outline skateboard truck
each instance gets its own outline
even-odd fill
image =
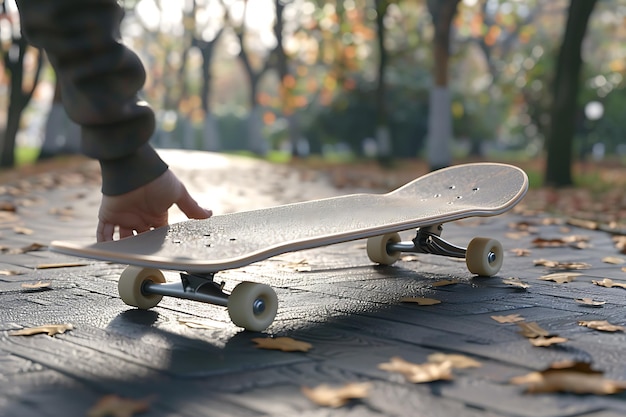
[[[223,291],[224,283],[218,283],[213,280],[216,272],[198,273],[180,272],[181,281],[176,283],[167,283],[162,272],[158,269],[141,267],[130,265],[123,271],[118,282],[118,291],[124,303],[143,309],[148,309],[157,305],[161,300],[163,296],[172,296],[178,298],[199,301],[226,307],[231,320],[236,325],[252,331],[262,331],[271,324],[277,312],[278,306],[278,300],[275,291],[267,285],[259,283],[244,281],[237,284],[229,294]]]
[[[403,252],[433,254],[457,258],[465,258],[467,249],[448,242],[440,237],[443,229],[442,224],[429,226],[418,228],[416,236],[411,242],[389,242],[387,245],[387,252]],[[491,255],[496,256],[492,252]]]
[[[164,296],[170,296],[178,298],[199,301],[222,306],[227,306],[228,302],[228,295],[223,290],[224,283],[217,284],[213,279],[215,274],[213,273],[197,275],[186,273],[180,273],[181,281],[176,283],[156,283],[148,280],[143,282],[141,290],[143,294],[156,294]]]
[[[180,272],[181,281],[178,283],[166,283],[160,284],[149,281],[144,281],[141,289],[143,294],[158,294],[164,296],[171,296],[176,298],[193,300],[226,307],[228,306],[229,299],[229,295],[223,291],[225,282],[216,283],[214,280],[215,273],[195,274]],[[266,308],[266,301],[262,298],[257,298],[253,300],[252,309],[255,315],[262,314]]]
[[[398,260],[402,252],[432,254],[465,259],[469,271],[479,276],[492,276],[498,273],[503,263],[503,248],[498,240],[480,237],[472,239],[466,248],[455,245],[441,238],[443,228],[441,224],[437,224],[418,228],[416,236],[412,241],[402,242],[399,233],[390,233],[383,235],[369,238],[367,242],[367,252],[371,261],[386,265],[390,265]]]

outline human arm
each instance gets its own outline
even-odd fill
[[[202,209],[191,198],[183,186],[148,142],[155,129],[154,111],[137,96],[144,84],[146,75],[139,57],[119,41],[119,25],[124,13],[115,0],[17,0],[24,34],[32,44],[45,50],[58,78],[63,102],[69,116],[81,126],[81,145],[83,154],[98,160],[101,165],[103,198],[99,215],[98,240],[110,240],[114,234],[111,228],[119,227],[120,236],[126,236],[133,231],[142,232],[146,226],[155,227],[167,224],[167,210],[173,204],[178,204],[187,215],[202,218],[210,216],[210,212]],[[170,186],[162,189],[153,186],[165,177]],[[149,206],[149,199],[159,203]]]

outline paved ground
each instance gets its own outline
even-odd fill
[[[622,257],[608,233],[569,226],[540,214],[524,212],[524,203],[516,212],[496,218],[462,221],[445,227],[445,237],[461,246],[476,235],[495,237],[507,247],[507,258],[500,274],[492,278],[472,277],[460,261],[424,255],[406,257],[390,268],[371,265],[360,241],[283,256],[223,274],[227,290],[242,280],[262,281],[276,288],[281,303],[277,318],[266,335],[291,337],[314,346],[307,353],[258,350],[252,339],[263,335],[240,331],[229,322],[227,312],[219,307],[167,298],[150,312],[130,309],[117,297],[116,280],[124,266],[61,256],[35,247],[57,239],[92,239],[98,202],[97,173],[93,164],[73,168],[72,173],[35,175],[1,184],[0,249],[0,416],[62,416],[105,415],[92,407],[112,395],[134,400],[147,407],[146,416],[530,416],[568,416],[613,417],[626,415],[626,395],[527,394],[522,386],[511,385],[511,378],[544,368],[560,360],[588,361],[608,379],[626,382],[626,336],[624,332],[603,332],[578,325],[580,320],[606,320],[617,325],[626,325],[625,288],[604,288],[591,283],[606,278],[626,284],[626,273],[615,257]],[[170,151],[165,156],[201,201],[219,213],[327,196],[349,191],[335,189],[324,175],[230,157]],[[415,363],[425,363],[430,353],[460,353],[481,362],[480,368],[453,369],[454,380],[415,384],[401,376],[383,371],[377,366],[397,356]],[[329,384],[335,388],[351,382],[370,382],[368,396],[336,409],[316,405],[301,393],[301,388]],[[516,314],[569,341],[549,347],[533,347],[516,324],[500,324],[490,317]],[[572,283],[561,284],[537,279],[558,269],[533,264],[535,260],[588,263]],[[70,323],[74,329],[62,335],[9,336],[11,330],[40,325]],[[401,298],[419,296],[441,300],[440,304],[425,306],[399,302]],[[502,279],[516,277],[531,286],[525,289],[505,284]],[[597,308],[574,301],[583,297],[606,302]],[[41,281],[50,287],[29,290],[22,285]],[[437,286],[438,281],[456,279],[456,285]],[[193,319],[196,327],[182,323]]]

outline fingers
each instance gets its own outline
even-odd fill
[[[176,204],[179,208],[188,218],[193,219],[204,219],[208,218],[212,216],[212,211],[201,207],[191,196],[185,189]]]
[[[115,224],[107,223],[101,221],[98,223],[97,234],[97,242],[112,241],[114,236],[115,228]],[[132,228],[119,226],[119,238],[122,239],[128,237],[133,236],[135,232],[142,233],[151,230],[151,227],[146,224],[142,224]],[[167,221],[164,223],[167,224]]]
[[[113,240],[113,235],[116,227],[112,224],[103,222],[99,220],[97,228],[97,242],[109,241]]]

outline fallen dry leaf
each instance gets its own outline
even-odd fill
[[[501,280],[504,284],[515,287],[519,288],[526,289],[530,287],[530,285],[520,280],[519,278],[515,277],[511,277],[509,278]]]
[[[354,399],[361,399],[367,397],[371,388],[371,383],[350,383],[340,387],[334,387],[324,384],[313,388],[305,387],[301,387],[301,392],[308,398],[316,404],[322,406],[337,408],[342,406]]]
[[[509,228],[512,229],[523,232],[534,233],[538,233],[537,223],[533,222],[525,221],[519,221],[521,222],[513,223],[509,223]]]
[[[524,257],[528,256],[533,252],[529,249],[521,248],[514,248],[516,249],[511,249],[511,252],[515,254],[518,257]]]
[[[531,338],[544,337],[551,336],[551,333],[546,330],[542,328],[535,322],[519,322],[518,325],[521,329],[519,333],[523,336],[527,338]]]
[[[12,270],[0,270],[0,276],[12,276],[25,274],[23,272]]]
[[[491,316],[491,318],[499,323],[505,324],[508,323],[514,323],[521,322],[525,320],[520,314],[510,314],[512,315],[495,316]]]
[[[404,303],[414,303],[423,306],[427,306],[439,304],[441,303],[441,301],[436,299],[420,297],[403,297],[400,301]]]
[[[626,236],[614,236],[613,239],[615,246],[621,253],[626,254]]]
[[[46,288],[50,287],[51,283],[49,282],[37,281],[39,282],[33,283],[22,283],[20,287],[31,290]]]
[[[599,226],[598,222],[588,220],[572,218],[571,218],[567,220],[567,224],[578,227],[591,230],[597,230]]]
[[[529,235],[529,232],[524,231],[522,232],[509,232],[505,234],[506,237],[512,240],[519,240]]]
[[[419,261],[419,257],[415,255],[405,255],[401,257],[400,260],[404,262],[414,262]]]
[[[540,347],[548,347],[557,344],[564,343],[568,341],[568,339],[562,337],[556,336],[546,337],[540,336],[542,337],[530,338],[529,341],[533,346]]]
[[[516,385],[524,385],[527,387],[526,392],[531,393],[541,393],[564,392],[580,394],[589,394],[604,395],[617,393],[626,389],[626,382],[609,380],[603,378],[602,373],[597,371],[592,370],[590,364],[579,362],[562,362],[560,363],[555,363],[545,370],[537,372],[532,372],[526,375],[515,377],[510,380],[510,383]]]
[[[454,279],[452,280],[443,280],[437,281],[432,284],[432,287],[439,287],[453,285],[459,283],[459,280]]]
[[[452,363],[448,361],[440,363],[431,363],[417,364],[409,362],[399,357],[392,357],[389,362],[379,364],[378,368],[389,372],[400,373],[410,382],[415,383],[422,383],[443,380],[451,380],[453,377],[451,372],[452,368]]]
[[[33,243],[31,244],[26,246],[18,249],[13,249],[9,250],[10,253],[19,254],[38,251],[43,249],[47,246],[42,244],[37,243]]]
[[[69,330],[73,330],[74,328],[72,324],[48,324],[50,325],[45,325],[27,328],[22,329],[9,332],[9,336],[27,336],[46,333],[49,336],[53,336],[57,334],[62,334]]]
[[[427,356],[428,363],[439,363],[450,362],[453,369],[458,369],[477,368],[482,366],[482,364],[474,359],[464,355],[458,354],[454,354],[434,353]]]
[[[550,274],[542,276],[537,279],[547,281],[552,281],[558,283],[558,284],[567,283],[574,281],[577,276],[583,275],[579,273],[553,273],[555,274]]]
[[[623,264],[626,262],[623,258],[610,256],[602,259],[602,262],[610,264],[619,265]]]
[[[283,265],[283,268],[291,271],[300,272],[309,272],[313,269],[312,268],[308,263],[309,262],[305,259],[299,260],[301,261],[287,263]]]
[[[562,262],[543,259],[533,261],[535,266],[543,266],[552,269],[572,270],[576,270],[587,269],[591,267],[591,265],[587,263],[581,262]]]
[[[200,329],[211,330],[220,327],[220,323],[213,320],[208,319],[196,318],[178,318],[179,323],[188,327],[192,329]]]
[[[610,332],[616,332],[623,331],[626,329],[622,326],[614,325],[605,320],[599,321],[601,320],[594,320],[590,321],[578,321],[578,325],[586,327],[596,330]]]
[[[151,406],[147,400],[137,400],[120,397],[116,395],[108,395],[101,398],[87,413],[87,417],[131,417],[137,414],[147,412]]]
[[[17,207],[14,203],[6,201],[2,201],[1,203],[0,201],[0,211],[13,212],[13,213],[17,211]]]
[[[547,248],[562,247],[566,245],[566,242],[559,238],[550,239],[540,238],[536,238],[531,242],[535,247],[540,248]]]
[[[278,350],[286,352],[295,352],[293,351],[308,352],[313,346],[309,343],[305,342],[296,340],[289,337],[277,337],[275,338],[269,337],[265,338],[253,338],[252,341],[256,343],[256,347],[262,349],[274,350]]]
[[[34,233],[33,230],[29,229],[25,227],[19,226],[15,226],[13,229],[14,233],[24,235],[31,235]]]
[[[575,299],[576,302],[585,305],[589,306],[598,307],[602,306],[607,303],[605,302],[607,301],[598,301],[594,300],[591,298],[583,298],[579,299]]]
[[[90,264],[83,262],[64,262],[60,263],[56,263],[42,264],[36,265],[36,267],[35,268],[40,270],[47,269],[67,268],[72,267],[78,267],[87,266]]]
[[[618,283],[608,278],[606,278],[601,281],[593,280],[592,279],[592,283],[596,285],[604,287],[609,288],[617,287],[626,289],[626,284],[622,283]]]

